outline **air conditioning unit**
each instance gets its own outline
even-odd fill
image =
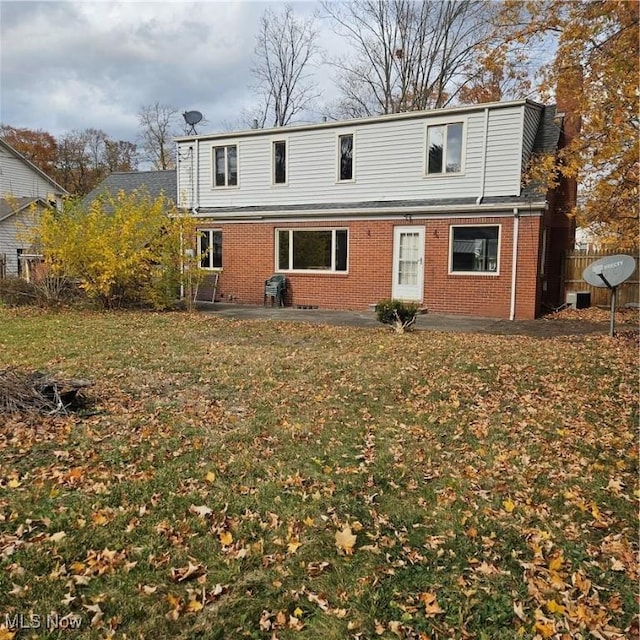
[[[572,291],[566,293],[566,304],[571,308],[576,309],[580,309],[587,308],[591,306],[591,291],[570,292]]]

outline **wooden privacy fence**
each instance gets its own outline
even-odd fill
[[[568,292],[591,292],[591,305],[607,307],[610,303],[610,291],[606,288],[594,287],[585,282],[582,277],[582,273],[587,266],[601,258],[610,255],[614,255],[621,252],[598,252],[573,251],[565,253],[564,266],[564,293],[565,299]],[[622,307],[628,304],[639,304],[639,271],[640,259],[637,255],[633,256],[636,261],[636,267],[632,276],[617,288],[617,306]]]

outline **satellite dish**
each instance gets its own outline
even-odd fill
[[[190,127],[189,133],[197,134],[196,133],[195,125],[199,123],[202,120],[203,116],[199,111],[191,110],[193,111],[187,111],[183,113],[183,117],[185,121]]]
[[[583,274],[583,279],[589,284],[595,287],[607,288],[611,291],[610,312],[610,330],[609,334],[612,338],[615,334],[615,317],[616,297],[617,287],[631,277],[634,272],[636,264],[635,259],[631,256],[620,254],[603,257],[594,262],[584,269]]]
[[[583,279],[589,284],[596,287],[609,288],[616,287],[631,277],[635,269],[635,259],[631,256],[620,254],[617,255],[607,256],[594,262],[584,269],[583,274]]]

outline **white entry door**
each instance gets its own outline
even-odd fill
[[[394,227],[394,244],[393,275],[392,298],[416,301],[422,301],[423,295],[424,267],[424,227],[404,226]]]

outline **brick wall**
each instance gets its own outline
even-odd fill
[[[393,228],[402,224],[425,227],[424,294],[423,304],[432,312],[504,318],[509,318],[512,274],[513,217],[433,220],[414,219],[406,224],[399,220],[367,220],[342,223],[226,223],[205,225],[223,230],[223,270],[218,285],[218,300],[251,304],[263,304],[264,280],[275,272],[275,228],[349,228],[348,273],[331,273],[287,274],[286,305],[305,305],[323,308],[362,310],[392,294],[393,246]],[[497,224],[501,225],[499,275],[449,275],[449,226],[464,223],[483,224]],[[535,318],[539,283],[538,248],[540,233],[540,218],[523,216],[520,220],[516,308],[516,319]]]

